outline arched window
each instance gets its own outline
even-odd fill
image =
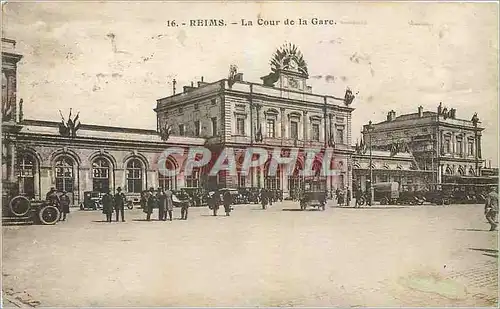
[[[35,195],[35,159],[32,155],[28,153],[23,153],[19,158],[19,165],[20,187],[21,193],[25,194],[29,198],[33,198]]]
[[[469,170],[469,175],[473,175],[471,176],[475,175],[475,170],[471,167]]]
[[[283,165],[278,165],[274,174],[270,172],[271,161],[267,161],[265,165],[264,166],[264,187],[268,189],[276,190],[280,190],[281,188],[281,174],[283,167]]]
[[[143,170],[142,163],[137,159],[131,159],[127,164],[127,191],[131,193],[138,193],[142,192],[143,188]]]
[[[55,162],[55,171],[56,189],[59,191],[73,192],[74,182],[74,176],[73,169],[74,161],[68,157],[64,156],[59,158]]]
[[[448,175],[452,175],[453,173],[452,169],[448,166],[445,171],[445,174]]]
[[[171,176],[161,170],[158,171],[159,186],[165,189],[176,190],[177,186],[176,180],[178,179],[174,176]],[[176,165],[174,161],[169,158],[169,159],[165,161],[165,169],[169,171],[172,171],[176,169]]]
[[[103,158],[98,158],[93,161],[92,165],[93,187],[93,191],[101,192],[105,192],[109,191],[110,187],[110,183],[109,179],[110,175],[110,165],[109,161]]]
[[[465,171],[461,165],[458,169],[458,174],[462,176],[465,175]]]

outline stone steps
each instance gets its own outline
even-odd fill
[[[34,223],[34,217],[32,216],[23,216],[19,217],[13,216],[3,216],[2,219],[2,225],[5,226],[10,226],[29,225],[33,225]]]

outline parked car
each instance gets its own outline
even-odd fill
[[[80,209],[83,210],[95,210],[102,209],[102,196],[105,194],[97,191],[85,191],[84,194],[84,200],[80,205]]]
[[[180,190],[176,191],[173,191],[172,197],[173,205],[176,207],[181,207],[187,203],[187,204],[192,205],[192,201],[188,194],[184,191]]]
[[[318,207],[318,209],[320,209],[324,211],[326,206],[326,195],[327,195],[325,191],[304,191],[301,195],[300,202],[300,206],[301,210],[306,210],[306,208],[311,206],[314,207]]]

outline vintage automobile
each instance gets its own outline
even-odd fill
[[[52,225],[56,224],[59,220],[61,211],[57,206],[53,205],[46,201],[38,200],[29,200],[26,196],[18,195],[10,200],[9,205],[9,214],[18,217],[27,217],[33,219],[38,223],[45,225]]]
[[[324,211],[326,206],[326,192],[324,191],[305,191],[301,193],[300,202],[300,206],[301,210],[306,210],[309,206],[316,207]]]
[[[80,205],[80,210],[95,210],[102,209],[102,196],[105,194],[95,191],[85,191],[84,194],[84,200]]]
[[[176,190],[178,191],[173,191],[172,197],[173,205],[176,207],[182,207],[182,206],[187,204],[190,206],[192,205],[192,201],[190,197],[186,192],[181,190]]]
[[[425,192],[425,198],[428,202],[439,205],[449,205],[451,202],[451,196],[452,196],[450,188],[446,186],[443,187],[441,184],[431,184],[429,185],[428,186],[428,191]]]
[[[421,186],[417,184],[408,184],[404,185],[401,185],[400,188],[401,188],[400,195],[398,202],[399,204],[410,205],[422,205],[426,200],[424,193],[422,190]]]
[[[206,205],[207,203],[206,195],[201,188],[187,187],[183,188],[180,190],[184,192],[188,195],[192,201],[192,206],[194,206],[198,207]]]
[[[374,201],[380,203],[380,205],[392,205],[397,204],[400,197],[399,186],[399,182],[381,182],[379,183],[374,183],[373,185]]]

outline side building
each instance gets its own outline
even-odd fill
[[[480,176],[484,161],[481,154],[481,137],[483,129],[476,113],[470,120],[456,118],[456,110],[452,108],[448,110],[440,104],[435,112],[431,111],[424,111],[420,105],[416,113],[407,114],[399,116],[393,111],[388,112],[386,121],[374,124],[364,125],[362,133],[363,137],[362,144],[366,145],[371,144],[373,150],[380,150],[387,151],[394,155],[402,152],[409,153],[413,159],[413,170],[421,172],[423,183],[448,183],[457,178],[469,176]]]

